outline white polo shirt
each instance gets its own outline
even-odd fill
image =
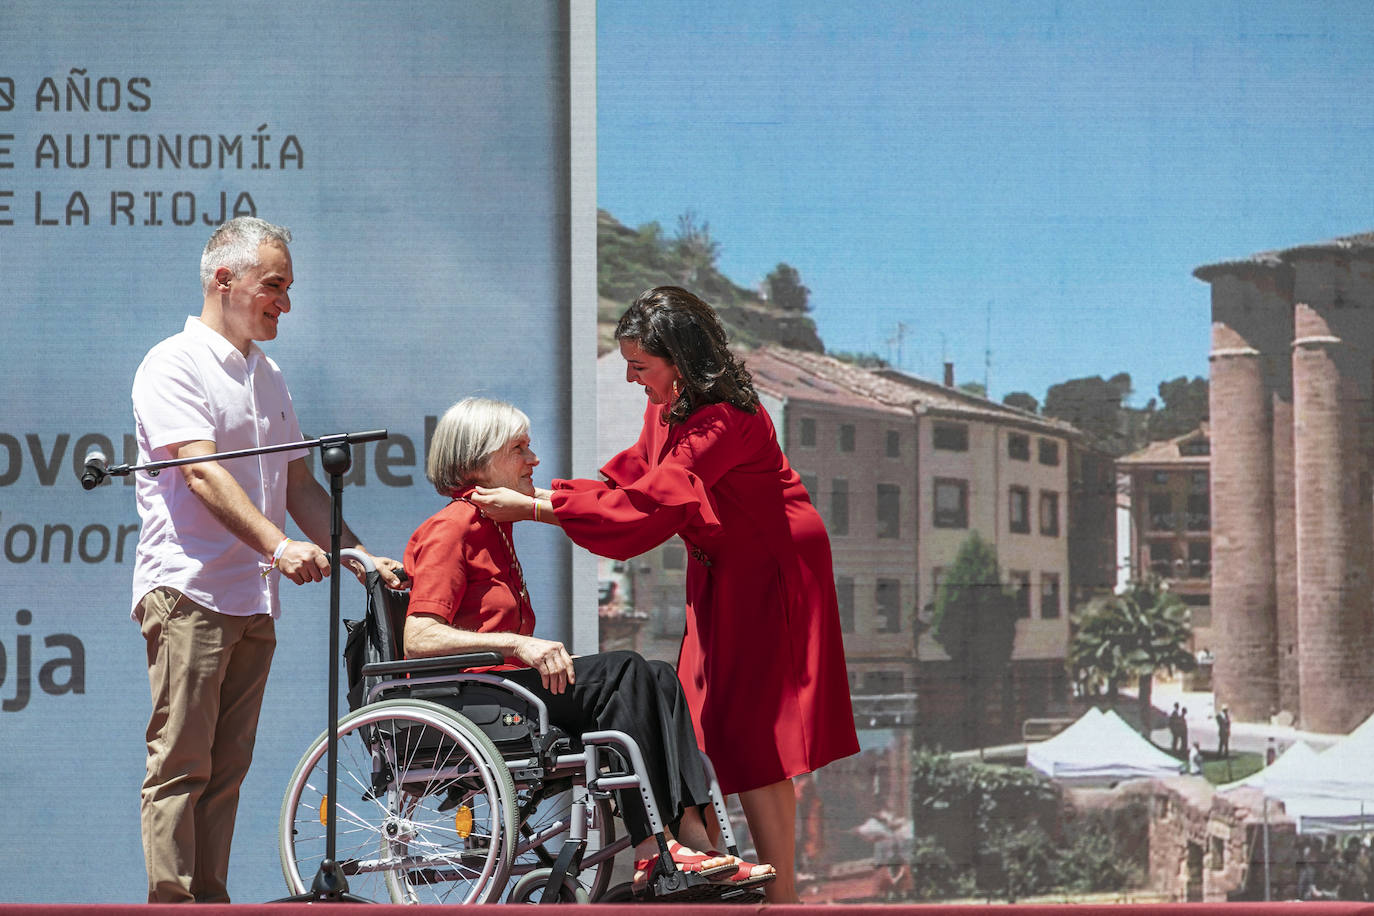
[[[230,451],[301,440],[298,422],[280,369],[254,342],[246,359],[228,340],[191,316],[182,332],[159,343],[148,353],[135,374],[132,396],[140,463],[174,458],[167,446],[197,440],[213,441],[216,451]],[[259,563],[268,560],[228,531],[188,488],[180,468],[168,468],[153,478],[143,471],[136,474],[137,507],[142,521],[133,577],[133,615],[136,620],[141,599],[155,587],[172,587],[201,605],[227,615],[280,614],[277,571],[264,578]],[[222,464],[266,518],[284,529],[288,462],[307,454],[302,450],[223,460]]]

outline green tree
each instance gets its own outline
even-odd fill
[[[1026,411],[1033,414],[1039,412],[1039,403],[1033,396],[1026,392],[1018,392],[1010,392],[1004,397],[1002,403],[1007,406]]]
[[[715,264],[720,251],[720,244],[712,238],[708,222],[699,220],[694,210],[689,209],[678,217],[674,247],[681,264],[680,271],[681,284],[688,287],[714,287],[716,278]]]
[[[1131,581],[1123,593],[1091,603],[1083,612],[1074,616],[1074,631],[1068,648],[1068,663],[1073,679],[1095,689],[1105,686],[1109,704],[1114,705],[1119,685],[1131,677],[1137,678],[1142,729],[1147,738],[1152,728],[1152,682],[1156,672],[1192,671],[1197,663],[1188,646],[1191,636],[1190,611],[1180,599],[1166,589],[1157,577]]]
[[[1024,831],[1044,833],[1039,825],[1053,824],[1059,803],[1059,792],[1047,778],[1032,769],[973,762],[954,762],[949,755],[922,748],[911,757],[912,821],[920,831],[912,852],[934,845],[946,854],[939,858],[926,849],[927,887],[918,892],[927,897],[937,896],[971,880],[988,895],[1023,895],[1031,884],[1042,888],[1045,869],[1037,853],[1034,862],[1024,862],[1040,877],[1033,877],[1006,859],[1026,851],[1022,845]]]
[[[801,283],[799,271],[785,263],[780,263],[767,276],[765,280],[768,290],[768,300],[781,310],[799,313],[804,313],[810,310],[809,299],[810,290]]]
[[[988,686],[1001,682],[1007,672],[1013,648],[1018,607],[1015,595],[1001,583],[995,548],[974,531],[966,539],[942,580],[936,596],[932,624],[932,635],[951,660],[963,685],[965,735],[969,746],[981,746],[981,723],[984,717]]]
[[[842,362],[868,369],[881,369],[890,367],[890,363],[882,357],[874,353],[868,352],[828,351],[826,355]]]
[[[1125,434],[1125,421],[1123,415],[1123,403],[1131,392],[1131,377],[1125,373],[1119,373],[1108,380],[1097,376],[1075,379],[1051,386],[1047,391],[1042,410],[1043,415],[1065,421],[1090,434],[1117,456],[1124,454],[1130,450],[1131,443]]]
[[[1160,383],[1158,387],[1159,398],[1163,406],[1149,416],[1147,427],[1148,436],[1151,441],[1169,439],[1181,436],[1197,428],[1209,415],[1209,384],[1207,379],[1198,376],[1190,380],[1182,376],[1172,380]]]

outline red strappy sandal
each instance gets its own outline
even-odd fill
[[[668,846],[671,858],[675,866],[682,871],[697,873],[708,879],[714,879],[719,876],[738,872],[737,860],[715,865],[708,868],[702,867],[705,862],[718,858],[733,859],[733,857],[718,853],[690,853],[677,841],[669,841]],[[650,857],[634,860],[635,875],[631,885],[636,894],[646,888],[661,855],[656,853]]]
[[[726,886],[734,888],[748,888],[757,887],[772,882],[778,876],[775,870],[762,874],[756,875],[752,873],[754,869],[760,867],[773,867],[762,863],[757,864],[739,860],[738,866],[731,874],[727,874],[722,870],[717,877],[710,877],[711,881],[720,886]],[[712,855],[726,855],[712,852]]]

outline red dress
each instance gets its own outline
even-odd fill
[[[689,547],[686,593],[686,627],[677,666],[701,745],[716,767],[722,790],[728,794],[763,787],[857,752],[829,544],[821,519],[778,445],[771,419],[762,407],[753,415],[725,403],[698,408],[684,423],[670,427],[661,422],[663,408],[649,404],[638,443],[613,458],[601,471],[607,481],[554,480],[553,508],[564,530],[574,542],[600,555],[627,560],[679,534]]]

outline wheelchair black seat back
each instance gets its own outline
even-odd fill
[[[487,735],[504,754],[523,752],[537,737],[538,710],[508,689],[483,682],[463,681],[409,685],[396,681],[396,674],[386,663],[404,663],[409,673],[454,673],[500,665],[504,660],[499,654],[486,652],[447,657],[433,669],[422,660],[404,661],[403,638],[409,592],[389,588],[375,570],[367,574],[367,610],[363,620],[344,620],[348,633],[344,653],[348,685],[347,701],[351,710],[369,703],[369,694],[384,680],[388,686],[379,694],[379,698],[407,697],[431,701],[458,711]]]

